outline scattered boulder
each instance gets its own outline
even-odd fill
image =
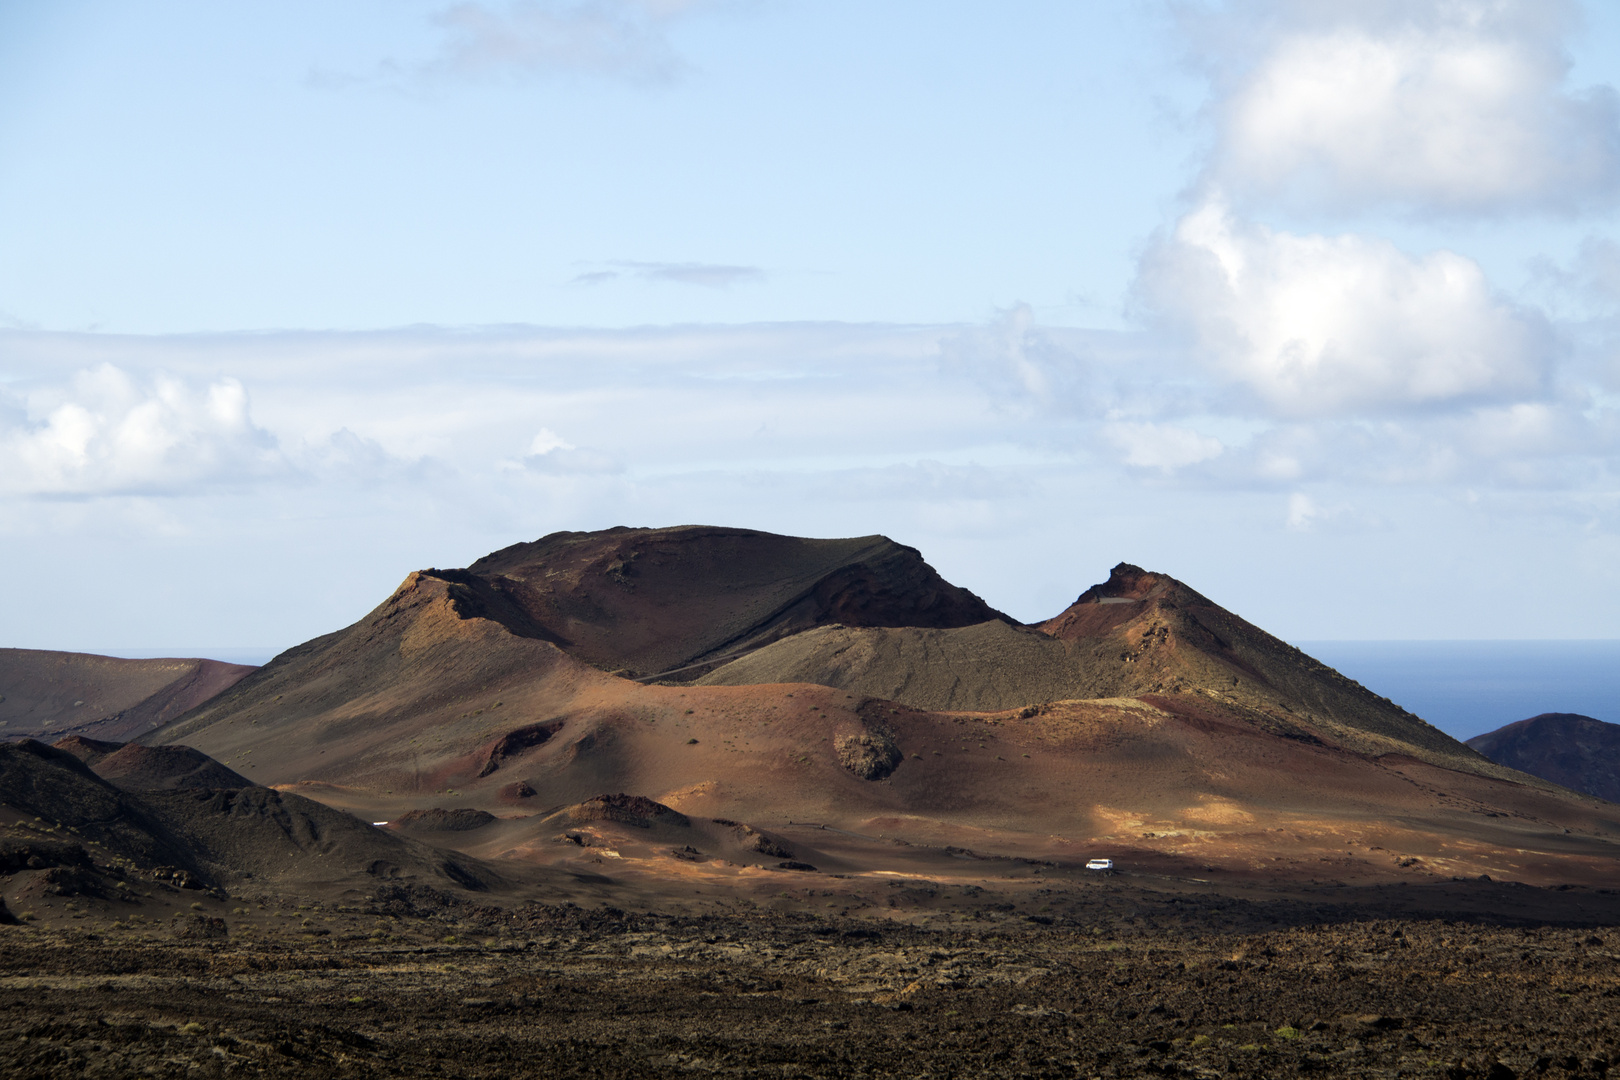
[[[505,785],[498,791],[498,797],[505,802],[517,802],[534,797],[537,793],[535,788],[526,780],[518,780]]]
[[[869,781],[881,780],[891,775],[903,759],[903,754],[886,731],[877,730],[839,736],[835,744],[840,763],[856,776]]]
[[[108,891],[105,880],[93,870],[75,866],[55,866],[43,871],[36,880],[42,892],[46,895],[65,897],[75,897],[82,896],[107,899]]]

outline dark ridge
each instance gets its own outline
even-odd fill
[[[1620,802],[1620,726],[1578,714],[1546,713],[1507,725],[1495,731],[1466,740],[1468,745],[1496,763],[1526,772],[1557,784],[1614,802]]]

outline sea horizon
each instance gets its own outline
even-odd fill
[[[1610,722],[1620,722],[1620,639],[1475,639],[1419,640],[1385,639],[1381,640],[1319,640],[1292,642],[1295,646],[1458,739],[1465,740],[1495,730],[1507,724],[1549,712],[1575,713]]]

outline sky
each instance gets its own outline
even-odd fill
[[[488,551],[558,530],[706,522],[813,536],[885,534],[919,549],[945,576],[1026,621],[1052,616],[1121,560],[1168,573],[1287,640],[1620,639],[1620,8],[1570,0],[1023,0],[1016,3],[810,0],[0,0],[0,546],[11,568],[0,645],[125,653],[267,654],[359,619],[415,568],[465,565]]]

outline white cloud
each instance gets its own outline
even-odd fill
[[[1039,399],[1073,396],[1083,370],[1077,357],[1035,324],[1035,315],[1029,304],[1019,303],[1001,312],[986,325],[969,328],[939,342],[941,368],[949,374],[966,376],[997,393]]]
[[[1303,493],[1294,493],[1288,498],[1287,527],[1296,531],[1308,530],[1321,513],[1320,509],[1310,497]]]
[[[304,439],[286,448],[288,458],[305,477],[324,482],[368,485],[380,482],[420,478],[443,469],[442,465],[426,457],[410,458],[391,453],[374,439],[357,434],[345,426],[324,436]]]
[[[568,442],[549,428],[541,428],[532,440],[528,451],[529,455],[543,455],[559,449],[564,450],[570,450],[575,449],[574,445]]]
[[[0,430],[0,489],[12,495],[61,496],[162,492],[249,479],[285,469],[272,436],[252,423],[245,388],[235,379],[221,379],[203,387],[161,374],[141,382],[109,363],[77,374],[68,385],[36,390],[26,398],[24,417]]]
[[[605,264],[614,268],[589,271],[577,275],[573,280],[574,284],[594,285],[611,283],[626,278],[652,282],[674,283],[721,289],[740,284],[763,282],[766,276],[762,269],[752,266],[687,262],[681,263],[621,261]]]
[[[1218,141],[1209,179],[1238,198],[1280,201],[1297,206],[1350,210],[1379,205],[1468,213],[1534,208],[1569,210],[1610,201],[1620,189],[1620,107],[1610,87],[1571,92],[1564,86],[1571,63],[1561,47],[1574,21],[1572,4],[1555,0],[1376,0],[1351,4],[1294,0],[1281,3],[1239,3],[1193,28],[1217,74]]]
[[[1123,453],[1124,463],[1133,467],[1155,469],[1167,474],[1180,468],[1209,460],[1221,454],[1224,448],[1220,440],[1187,428],[1169,424],[1118,421],[1104,424],[1103,435]]]
[[[531,441],[528,452],[521,460],[521,467],[530,471],[550,476],[604,475],[624,472],[624,464],[616,456],[588,447],[577,447],[549,428],[541,428]]]
[[[433,20],[448,33],[441,53],[418,70],[424,75],[480,78],[493,75],[565,72],[585,72],[641,82],[666,82],[678,76],[686,66],[667,36],[670,21],[706,5],[704,0],[516,0],[503,6],[471,2],[454,4],[440,11]]]
[[[1146,255],[1136,289],[1148,310],[1189,331],[1200,353],[1222,374],[1249,387],[1270,409],[1285,415],[1314,415],[1446,405],[1535,394],[1545,378],[1553,349],[1551,334],[1541,317],[1496,297],[1476,262],[1445,250],[1414,259],[1383,239],[1354,235],[1298,235],[1240,221],[1215,199],[1183,217],[1172,234]]]

